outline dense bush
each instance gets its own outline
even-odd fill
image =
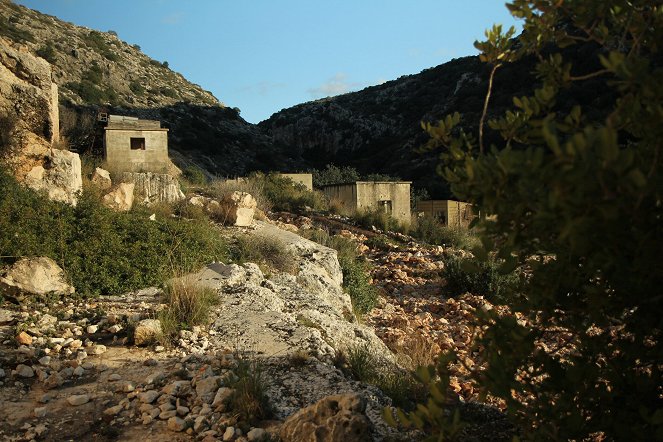
[[[357,224],[365,228],[370,229],[373,227],[384,231],[388,231],[405,233],[409,230],[409,225],[402,224],[383,210],[379,209],[369,209],[365,210],[358,210],[352,217]]]
[[[143,287],[161,284],[176,271],[187,272],[214,260],[224,259],[227,255],[226,245],[215,231],[205,223],[185,222],[169,219],[148,220],[150,213],[139,209],[126,213],[118,213],[103,207],[92,192],[84,193],[76,207],[49,201],[36,193],[17,184],[15,180],[6,173],[0,171],[0,255],[7,257],[38,256],[49,256],[62,266],[78,293],[85,295],[116,294]]]
[[[282,177],[277,174],[265,174],[257,173],[249,176],[249,181],[255,181],[258,186],[262,186],[263,192],[265,196],[271,203],[274,210],[293,211],[300,211],[308,207],[317,210],[323,210],[327,208],[327,203],[323,195],[316,191],[310,191],[303,185],[294,182],[288,178]]]
[[[409,233],[416,238],[429,244],[449,246],[466,250],[470,250],[480,244],[478,236],[469,229],[464,227],[445,226],[439,223],[435,218],[428,216],[418,217],[413,224]]]
[[[483,132],[491,91],[489,87],[477,136],[456,129],[461,117],[453,114],[435,125],[424,125],[432,137],[430,147],[444,147],[442,169],[455,195],[493,217],[484,221],[484,258],[494,247],[506,270],[524,265],[528,275],[521,302],[511,306],[522,314],[521,320],[494,312],[478,312],[478,324],[484,330],[477,344],[486,366],[473,374],[486,392],[501,398],[527,440],[663,440],[662,362],[663,358],[663,273],[660,268],[663,261],[663,182],[661,144],[663,133],[663,72],[660,43],[663,39],[663,16],[659,2],[608,0],[588,0],[581,2],[549,0],[516,0],[507,5],[514,16],[524,19],[523,32],[514,46],[513,32],[503,33],[499,26],[487,32],[487,41],[476,44],[489,66],[489,85],[502,64],[527,56],[536,59],[536,89],[531,96],[513,98],[514,109],[488,123],[496,146],[485,146]],[[557,100],[573,85],[587,85],[592,80],[611,91],[601,112],[584,113],[582,107]],[[420,407],[423,416],[443,418],[445,412],[433,402]],[[568,334],[550,348],[540,344],[550,338],[550,325]],[[426,419],[438,435],[444,423]],[[569,61],[571,55],[580,61],[580,67]]]
[[[311,169],[313,180],[313,185],[316,187],[320,187],[331,184],[350,183],[360,179],[360,175],[357,170],[351,167],[338,167],[329,163],[324,170]]]
[[[451,296],[456,296],[467,293],[482,295],[491,302],[501,304],[510,304],[514,301],[515,293],[519,280],[517,273],[511,272],[505,274],[500,271],[501,263],[493,259],[478,261],[471,258],[464,259],[454,256],[450,256],[445,259],[444,276],[447,282],[444,290]]]
[[[52,44],[49,43],[36,50],[36,54],[47,61],[52,64],[56,62],[56,52]]]

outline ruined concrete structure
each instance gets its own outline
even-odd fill
[[[441,224],[454,227],[467,227],[475,216],[470,203],[451,200],[426,200],[417,202],[416,211],[422,213],[428,216],[432,216],[439,220]]]
[[[394,182],[380,181],[358,181],[352,183],[328,185],[322,188],[323,192],[330,200],[342,204],[344,214],[350,214],[364,210],[381,210],[403,223],[409,223],[411,218],[410,203],[410,188],[411,182],[401,181]]]
[[[168,129],[160,127],[160,121],[150,120],[144,120],[132,117],[113,115],[109,115],[104,136],[104,149],[107,166],[111,171],[168,173],[170,162],[168,155],[168,142],[167,137]]]
[[[288,178],[294,182],[301,184],[305,186],[307,190],[312,191],[313,189],[313,182],[311,173],[280,173],[280,177]]]

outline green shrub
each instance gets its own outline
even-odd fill
[[[383,231],[388,231],[406,233],[408,230],[408,226],[400,223],[400,222],[388,214],[384,210],[376,209],[369,209],[367,210],[361,210],[356,212],[352,217],[358,225],[368,229],[375,227]]]
[[[54,47],[49,43],[36,50],[36,54],[50,63],[54,64],[56,60],[56,53]]]
[[[129,85],[129,88],[132,92],[133,93],[138,96],[142,96],[145,92],[145,89],[139,81],[131,81]]]
[[[92,30],[86,35],[82,37],[83,42],[90,48],[106,58],[111,61],[118,61],[119,57],[113,51],[109,44],[105,40],[103,36],[100,32]]]
[[[499,67],[515,59],[537,64],[532,73],[533,93],[513,98],[514,108],[487,123],[492,137],[483,136],[491,89],[489,85],[477,135],[459,130],[460,114],[449,115],[438,123],[424,125],[432,137],[430,147],[443,147],[441,171],[457,198],[469,202],[491,218],[483,221],[485,254],[494,249],[507,267],[526,266],[528,277],[518,309],[521,317],[478,311],[477,326],[483,330],[476,346],[485,365],[474,375],[483,390],[504,400],[508,411],[526,440],[663,440],[663,404],[661,398],[663,282],[662,164],[661,141],[663,122],[663,69],[660,62],[663,21],[657,2],[625,2],[618,0],[571,2],[520,0],[507,3],[513,15],[524,19],[523,31],[515,43],[513,28],[505,33],[497,26],[487,32],[487,41],[475,43],[488,67],[490,85]],[[589,112],[568,95],[580,90],[603,90],[602,110]],[[550,342],[550,325],[565,332],[551,348],[542,348],[541,342]],[[444,413],[428,408],[434,418]]]
[[[339,167],[331,164],[326,166],[326,168],[322,170],[318,170],[314,169],[311,171],[313,179],[313,183],[315,187],[321,187],[325,185],[347,183],[354,182],[360,179],[360,176],[357,170],[351,167]]]
[[[213,260],[225,259],[228,253],[226,245],[215,230],[206,223],[177,221],[173,219],[147,220],[151,213],[144,209],[121,213],[115,212],[102,206],[92,191],[85,191],[75,207],[47,200],[33,191],[22,187],[9,174],[0,171],[0,256],[49,256],[62,266],[78,293],[84,295],[117,294],[144,287],[158,285],[170,276],[175,268],[185,271],[193,270]]]
[[[274,210],[293,211],[299,211],[303,210],[307,207],[317,210],[325,210],[327,207],[327,203],[323,195],[316,191],[309,191],[306,187],[299,183],[295,183],[288,178],[282,177],[277,174],[266,174],[257,173],[250,176],[248,180],[253,180],[262,183],[264,194],[271,203]]]
[[[184,178],[189,184],[197,186],[202,186],[206,185],[208,181],[204,171],[200,168],[194,165],[191,165],[184,168],[182,172]]]
[[[15,41],[20,42],[35,42],[36,40],[34,36],[30,31],[26,30],[19,29],[10,19],[5,19],[4,17],[0,17],[0,34],[8,37]]]
[[[519,276],[514,271],[504,274],[500,270],[502,264],[494,259],[483,260],[464,259],[451,255],[445,259],[445,266],[444,275],[447,282],[445,289],[450,296],[456,296],[466,293],[482,295],[491,302],[501,304],[511,304],[515,299],[515,291],[519,282]]]
[[[410,233],[414,237],[429,244],[438,245],[449,246],[466,250],[470,250],[481,244],[479,238],[469,228],[445,226],[439,223],[434,217],[427,216],[417,218]]]

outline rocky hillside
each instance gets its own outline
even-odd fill
[[[450,197],[446,186],[435,172],[438,153],[421,153],[417,150],[430,138],[421,128],[421,121],[437,121],[449,113],[458,112],[462,115],[461,126],[469,133],[477,134],[480,116],[488,85],[490,67],[479,61],[479,57],[463,57],[426,70],[356,92],[302,104],[280,111],[259,124],[277,143],[289,146],[292,155],[300,157],[305,164],[319,169],[330,163],[342,166],[353,166],[363,173],[385,173],[414,181],[415,186],[426,187],[433,197]],[[512,97],[531,94],[536,83],[533,59],[502,66],[497,72],[488,115],[494,117],[501,115],[512,106]],[[592,81],[563,92],[559,96],[566,107],[578,103],[586,106],[584,110],[604,109],[606,101],[611,99],[601,81]],[[579,72],[587,72],[598,63],[596,49],[590,46],[568,49],[568,54]],[[489,142],[497,137],[496,133],[487,128],[486,137]]]
[[[162,120],[164,126],[171,129],[170,144],[176,161],[181,167],[193,162],[217,175],[237,175],[252,169],[268,169],[280,163],[271,158],[285,157],[273,151],[269,138],[239,116],[238,111],[222,104],[209,92],[168,68],[167,63],[154,60],[142,53],[139,46],[126,43],[112,32],[101,32],[62,21],[57,18],[15,4],[8,0],[0,0],[0,35],[15,48],[36,54],[51,64],[53,81],[58,85],[61,109],[62,133],[69,140],[70,148],[81,152],[100,147],[100,136],[94,122],[98,110]]]

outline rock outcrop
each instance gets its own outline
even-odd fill
[[[283,442],[362,442],[371,440],[371,423],[365,415],[366,403],[361,397],[355,394],[347,394],[327,397],[308,407],[302,409],[287,419],[281,428],[279,435]]]
[[[222,216],[224,224],[238,226],[250,226],[253,222],[255,211],[257,207],[257,203],[254,197],[246,192],[235,191],[220,198],[219,205],[220,205],[219,210]]]
[[[38,191],[44,191],[47,195],[49,199],[75,205],[82,191],[81,161],[79,155],[75,153],[63,150],[54,149],[51,153],[43,157],[40,164],[35,165],[22,179],[27,186]]]
[[[133,183],[120,183],[111,191],[102,197],[102,203],[106,206],[117,211],[129,211],[133,207],[135,184]]]
[[[103,190],[106,190],[112,187],[112,182],[110,174],[107,170],[97,167],[93,173],[91,177],[91,181],[99,188]]]
[[[392,355],[372,330],[354,321],[350,297],[342,288],[342,274],[335,251],[269,224],[258,222],[250,234],[260,237],[277,237],[296,257],[298,270],[297,275],[278,273],[267,278],[257,265],[249,263],[240,266],[235,264],[225,265],[220,263],[212,264],[196,274],[186,276],[188,282],[215,289],[219,292],[220,304],[215,310],[212,328],[215,332],[213,343],[221,347],[240,345],[261,354],[286,356],[297,351],[303,351],[323,361],[332,361],[337,352],[365,345],[380,360],[388,362],[394,360]]]
[[[8,117],[20,121],[21,129],[36,134],[50,143],[59,139],[58,87],[52,80],[51,67],[47,61],[32,54],[26,46],[14,45],[11,41],[0,36],[0,111]]]
[[[149,205],[162,202],[170,203],[179,201],[185,197],[181,190],[177,178],[167,174],[161,174],[149,172],[124,172],[121,176],[121,181],[125,183],[131,183],[135,184],[135,195],[137,200],[144,204]]]
[[[47,257],[40,257],[36,258],[23,258],[13,264],[3,277],[0,277],[0,288],[6,292],[13,295],[24,293],[43,295],[51,293],[61,295],[74,293],[75,289],[67,283],[62,268],[54,261]]]

